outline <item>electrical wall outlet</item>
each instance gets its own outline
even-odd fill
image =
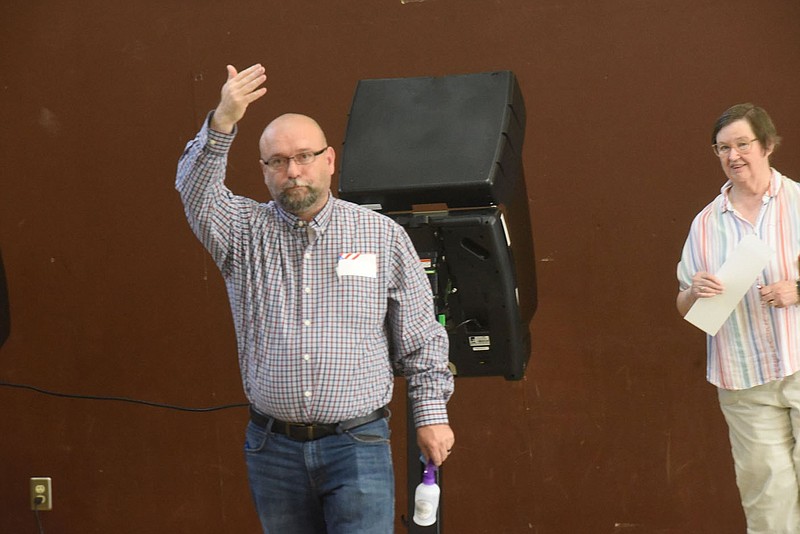
[[[52,485],[50,477],[32,477],[30,480],[30,498],[31,510],[46,511],[52,510]]]

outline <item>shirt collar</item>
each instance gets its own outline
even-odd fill
[[[772,172],[768,189],[762,197],[762,204],[766,204],[770,199],[776,196],[780,190],[782,183],[780,173],[772,167]],[[722,212],[731,211],[734,209],[729,200],[729,194],[733,184],[729,179],[722,187],[720,191],[721,191],[723,201],[722,206]]]
[[[328,195],[328,200],[320,211],[311,221],[304,221],[297,216],[285,210],[279,203],[275,202],[276,209],[279,215],[288,226],[294,229],[310,227],[314,229],[318,233],[323,233],[330,222],[333,210],[333,197],[329,190]]]

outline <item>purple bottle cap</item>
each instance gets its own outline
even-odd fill
[[[436,473],[437,467],[433,462],[429,460],[423,472],[422,481],[425,485],[432,485],[436,484]]]

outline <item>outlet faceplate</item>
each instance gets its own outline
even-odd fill
[[[46,511],[52,510],[52,483],[50,477],[32,477],[30,480],[30,498],[31,510]]]

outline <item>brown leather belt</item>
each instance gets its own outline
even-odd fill
[[[389,410],[385,407],[379,408],[369,414],[337,423],[291,423],[282,421],[260,413],[251,406],[250,411],[251,422],[262,428],[266,428],[271,421],[271,432],[284,435],[295,441],[310,441],[344,432],[389,416]]]

